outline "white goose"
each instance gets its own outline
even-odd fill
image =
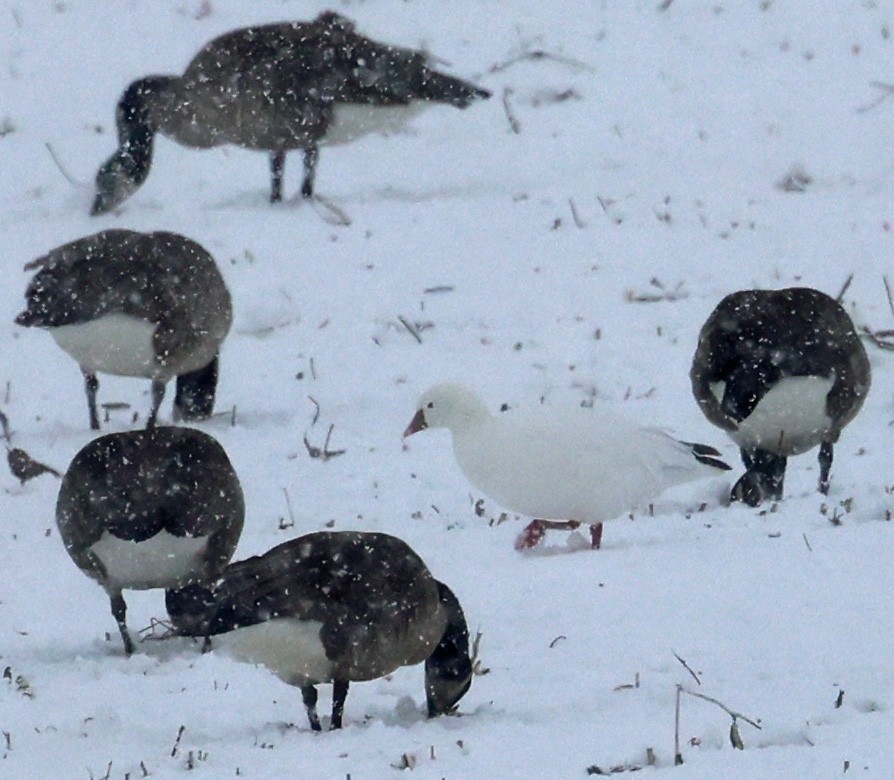
[[[528,410],[511,410],[496,416],[489,413],[481,399],[465,386],[449,383],[438,384],[424,394],[404,437],[427,428],[446,428],[451,432],[456,460],[470,483],[508,510],[536,518],[517,539],[516,548],[534,547],[548,528],[576,529],[582,523],[590,524],[592,547],[600,547],[603,523],[654,497],[670,487],[710,476],[718,469],[727,470],[731,468],[718,458],[720,452],[708,446],[681,442],[658,429],[643,427],[604,410],[543,406]]]

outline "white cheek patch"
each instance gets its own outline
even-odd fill
[[[834,377],[788,377],[779,382],[767,392],[749,416],[739,424],[738,430],[729,433],[736,443],[745,448],[760,447],[767,449],[780,448],[780,454],[791,455],[802,453],[817,445],[831,428],[832,422],[826,411],[827,397],[834,383]]]
[[[79,365],[93,373],[98,372],[126,376],[154,377],[160,369],[152,341],[156,326],[142,319],[115,312],[85,323],[48,328],[50,333],[61,348],[77,361]]]
[[[285,682],[292,685],[312,684],[331,681],[332,665],[326,655],[320,636],[323,624],[319,621],[290,618],[274,618],[258,624],[234,630],[212,637],[212,649],[239,661],[262,665]]]
[[[416,100],[406,104],[387,106],[380,106],[368,104],[339,104],[335,106],[332,121],[322,141],[323,145],[329,146],[347,143],[365,135],[375,133],[387,134],[400,131],[419,114],[433,104],[426,101]]]
[[[90,550],[98,557],[105,567],[110,582],[119,587],[133,589],[169,588],[178,586],[197,576],[202,570],[203,555],[207,546],[208,537],[178,537],[164,531],[145,541],[137,542],[121,539],[106,531]]]

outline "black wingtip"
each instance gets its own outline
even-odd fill
[[[724,471],[730,470],[733,468],[725,462],[717,458],[704,455],[695,454],[695,459],[699,462],[704,464]]]
[[[691,451],[697,461],[706,465],[722,470],[730,470],[733,468],[720,458],[721,454],[719,450],[711,446],[698,443],[688,442],[683,442]]]

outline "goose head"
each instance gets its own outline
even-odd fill
[[[126,200],[139,188],[148,176],[148,163],[140,162],[128,147],[121,147],[104,163],[100,167],[97,173],[95,182],[96,194],[91,209],[91,215],[96,216],[109,212]]]
[[[454,433],[485,421],[490,415],[482,400],[471,390],[461,385],[453,383],[441,383],[431,388],[421,397],[415,414],[403,435],[408,436],[427,428],[446,428]]]
[[[442,582],[437,581],[439,600],[447,619],[444,633],[439,643],[425,664],[425,681],[428,716],[435,717],[455,712],[459,701],[470,689],[474,673],[469,651],[469,634],[466,620],[460,604],[454,593]]]
[[[168,108],[176,82],[176,78],[164,76],[151,76],[132,82],[124,92],[117,106],[116,114],[119,148],[100,166],[96,178],[96,195],[91,210],[91,215],[99,215],[111,211],[132,195],[144,182],[148,176],[152,158],[154,134],[158,128],[158,118]]]

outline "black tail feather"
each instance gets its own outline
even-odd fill
[[[461,79],[434,71],[429,71],[424,75],[421,99],[445,103],[461,108],[465,108],[477,99],[487,99],[492,95],[489,91],[478,87]]]

